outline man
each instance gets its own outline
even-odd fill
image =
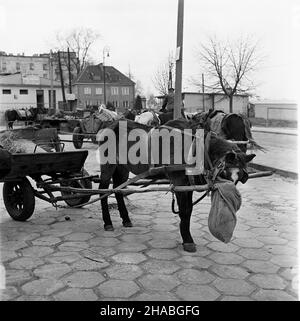
[[[160,112],[170,112],[174,110],[174,99],[175,93],[174,95],[174,90],[173,88],[169,88],[168,90],[168,94],[165,97],[163,102],[162,107],[160,110]]]

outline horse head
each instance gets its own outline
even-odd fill
[[[244,184],[248,179],[247,164],[257,155],[253,154],[247,154],[238,147],[238,145],[227,141],[225,139],[221,138],[216,135],[213,135],[210,141],[208,154],[210,158],[213,168],[218,171],[219,177],[229,180],[235,183],[240,182]]]

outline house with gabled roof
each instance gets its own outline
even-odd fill
[[[135,83],[129,78],[112,66],[103,66],[103,62],[99,64],[86,66],[75,81],[73,85],[73,91],[77,99],[77,109],[85,109],[101,105],[101,104],[111,102],[118,112],[122,112],[133,107],[135,96]]]

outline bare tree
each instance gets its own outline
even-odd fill
[[[172,54],[173,53],[170,53],[166,62],[165,62],[158,68],[154,74],[152,81],[154,86],[156,90],[158,90],[159,94],[163,95],[167,95],[168,94],[168,90],[169,88],[173,88],[174,72],[174,65],[175,67],[174,58]]]
[[[130,64],[128,70],[125,74],[129,79],[135,82],[135,95],[138,95],[143,96],[144,94],[144,90],[142,84],[140,80],[136,80],[135,77],[130,68]]]
[[[209,88],[215,91],[223,92],[229,99],[229,111],[233,112],[233,96],[238,93],[248,93],[255,88],[250,76],[256,71],[258,66],[261,62],[261,58],[258,57],[258,45],[251,40],[249,36],[245,38],[241,37],[237,41],[233,42],[228,41],[224,43],[216,39],[211,37],[205,45],[202,44],[200,49],[197,53],[198,58],[200,58],[201,67],[203,68],[210,83]],[[197,81],[193,83],[197,86]]]
[[[70,56],[72,63],[76,66],[77,76],[91,60],[89,56],[89,51],[92,45],[101,35],[89,28],[80,28],[78,29],[73,29],[70,31],[56,34],[56,38],[58,45],[58,50],[62,50],[65,51],[68,47],[71,52],[75,52],[77,56]]]

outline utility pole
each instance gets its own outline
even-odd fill
[[[54,104],[54,96],[53,79],[53,53],[51,49],[50,52],[50,85],[50,97],[49,112],[48,112],[50,115],[53,109],[55,114],[55,110],[56,106]]]
[[[106,80],[105,63],[105,56],[109,57],[109,49],[106,47],[104,47],[103,50],[103,71],[104,77],[103,81],[104,87],[104,104],[106,107]]]
[[[204,79],[204,75],[202,72],[202,95],[203,107],[203,111],[205,111],[205,99],[204,95],[205,97],[205,92]]]
[[[66,100],[65,93],[64,84],[63,75],[60,56],[60,51],[58,51],[58,62],[60,74],[61,86],[62,92],[63,102],[64,110],[66,106]]]
[[[70,59],[70,55],[69,46],[67,50],[68,58],[68,68],[69,84],[69,93],[72,94],[72,89],[71,74],[71,68]]]
[[[176,70],[175,89],[174,110],[173,114],[173,118],[175,119],[180,117],[181,115],[181,108],[183,107],[182,100],[182,70],[183,48],[183,31],[184,9],[184,0],[178,0],[178,8],[177,31],[177,37],[176,60]]]

